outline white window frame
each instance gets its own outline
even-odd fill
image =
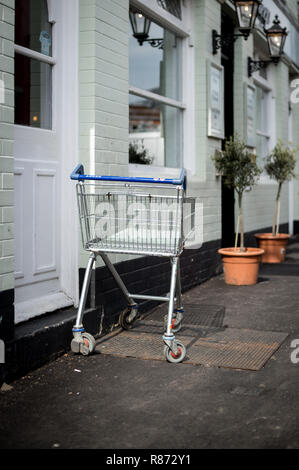
[[[273,66],[269,65],[267,69],[267,80],[257,74],[255,75],[253,80],[255,86],[263,89],[267,94],[267,114],[269,118],[268,121],[268,128],[267,133],[262,132],[256,129],[256,134],[268,138],[268,147],[270,152],[274,148],[276,140],[276,125],[275,118],[270,118],[276,116],[275,96],[273,82],[274,84],[273,70]],[[273,184],[273,180],[271,180],[264,170],[259,180],[258,184]]]
[[[196,172],[195,151],[195,110],[194,95],[195,91],[194,74],[194,53],[192,33],[192,12],[193,2],[189,2],[185,5],[182,1],[182,21],[159,6],[156,0],[130,0],[130,7],[135,7],[141,11],[152,20],[175,34],[182,40],[182,100],[178,101],[135,87],[129,86],[129,94],[131,94],[176,108],[182,111],[182,118],[183,122],[182,129],[182,147],[183,151],[182,162],[183,166],[193,174]],[[176,175],[178,170],[174,168],[129,164],[129,175],[139,175],[141,169],[144,174],[158,173],[162,175]]]
[[[37,129],[49,132],[55,132],[56,128],[56,108],[55,103],[56,97],[55,93],[56,87],[56,80],[55,65],[57,64],[57,60],[55,56],[56,46],[56,32],[55,23],[56,23],[54,15],[55,7],[55,0],[47,0],[48,12],[48,21],[52,26],[52,55],[48,56],[33,50],[34,49],[27,48],[17,44],[14,44],[14,48],[15,52],[21,55],[37,61],[43,63],[47,64],[51,66],[52,78],[52,119],[51,128],[47,129],[42,127]],[[28,126],[17,124],[14,125],[21,127],[29,127],[34,130],[36,128],[33,126]]]

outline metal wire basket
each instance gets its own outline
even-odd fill
[[[178,191],[176,195],[161,195],[140,193],[139,188],[127,188],[126,192],[94,184],[89,185],[80,183],[77,186],[77,197],[83,246],[85,250],[121,253],[142,254],[164,256],[178,255],[182,252],[184,240],[184,198],[182,193]]]

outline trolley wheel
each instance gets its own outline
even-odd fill
[[[186,347],[179,341],[176,342],[178,349],[178,353],[176,356],[173,352],[169,347],[170,346],[165,345],[164,350],[164,354],[167,361],[171,363],[179,363],[183,361],[186,355]]]
[[[128,308],[122,312],[119,318],[119,322],[121,327],[125,330],[129,330],[133,328],[136,322],[137,318],[137,309],[136,312],[136,316],[132,319],[134,320],[129,321],[129,316],[130,316],[132,312],[132,308]]]
[[[175,333],[176,333],[180,331],[182,327],[182,322],[177,323],[175,322],[173,323],[172,332]]]
[[[91,334],[83,332],[82,335],[83,343],[81,343],[80,347],[80,351],[82,355],[87,356],[93,353],[96,345],[94,337]]]
[[[177,322],[175,318],[173,318],[172,323],[172,331],[174,334],[180,331],[182,327],[182,321]],[[166,315],[164,318],[164,331],[166,331],[167,327],[168,316]]]

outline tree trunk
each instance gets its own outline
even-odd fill
[[[279,228],[280,208],[280,199],[281,193],[282,183],[279,183],[278,190],[275,203],[275,207],[274,214],[272,232],[272,236],[276,236],[279,232]]]
[[[240,251],[243,252],[245,251],[244,242],[244,228],[243,213],[242,202],[242,198],[243,194],[241,193],[238,194],[239,207],[239,211],[240,229]]]
[[[238,214],[237,227],[236,231],[235,244],[235,251],[237,250],[238,242],[239,231],[240,221],[240,217]]]

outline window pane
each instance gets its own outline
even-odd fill
[[[182,112],[178,109],[162,104],[130,95],[130,163],[148,163],[156,166],[181,167],[181,154],[182,156],[181,141]]]
[[[133,36],[132,28],[130,31],[130,85],[146,90],[177,100],[181,100],[180,85],[181,80],[180,53],[180,40],[174,34],[152,22],[149,32],[149,39],[163,39],[163,49],[152,47],[149,42],[144,42],[142,47]]]
[[[266,133],[268,132],[268,121],[267,110],[268,92],[267,92],[260,87],[256,87],[256,126],[259,131]]]
[[[15,5],[15,14],[16,12],[15,20],[16,24],[15,29],[15,43],[19,45],[47,55],[52,55],[52,26],[48,21],[48,15],[47,0],[16,0]]]
[[[15,60],[15,124],[47,129],[51,129],[52,125],[52,74],[51,65],[39,62],[16,53]]]
[[[175,16],[180,19],[182,19],[181,8],[181,0],[157,0],[158,5],[160,6],[167,11]]]
[[[263,166],[264,166],[265,160],[264,160],[268,154],[269,150],[269,138],[264,136],[257,135],[256,144],[256,149],[257,161],[258,165]]]

